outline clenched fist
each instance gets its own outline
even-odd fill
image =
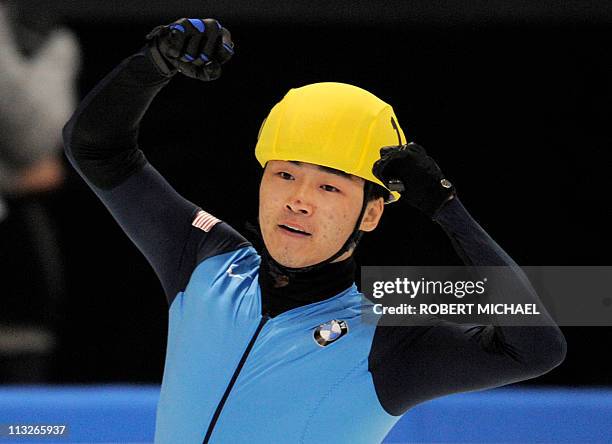
[[[452,184],[444,175],[435,161],[428,155],[423,147],[414,143],[410,143],[405,145],[384,147],[380,150],[381,158],[373,165],[373,174],[377,177],[390,189],[401,193],[402,200],[423,212],[431,218],[435,218],[437,213],[445,203],[454,198],[456,194],[455,188]]]
[[[162,73],[171,75],[178,71],[190,77],[205,81],[215,80],[221,76],[221,65],[228,61],[234,53],[234,48],[230,32],[226,29],[215,19],[203,19],[183,18],[168,25],[159,26],[152,30],[146,37],[149,41],[149,48],[152,58]]]

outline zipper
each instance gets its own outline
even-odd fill
[[[216,409],[203,441],[203,444],[208,444],[212,433],[218,419],[225,403],[249,354],[260,332],[264,325],[271,317],[266,313],[262,318],[246,349],[245,350],[237,367],[221,399]]]

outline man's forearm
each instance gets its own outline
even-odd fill
[[[526,362],[535,363],[534,358],[548,359],[552,362],[561,359],[565,352],[565,341],[561,332],[545,309],[526,276],[513,260],[484,230],[470,215],[459,200],[456,198],[449,202],[440,210],[435,219],[449,236],[457,252],[467,265],[479,267],[499,267],[494,280],[494,285],[487,293],[487,303],[537,304],[540,315],[529,315],[530,326],[525,328],[517,327],[495,327],[497,337],[493,336],[489,340],[496,340],[519,346],[518,357]],[[522,356],[521,352],[533,352],[536,356]],[[528,329],[536,326],[531,336]],[[494,316],[491,323],[495,324]]]
[[[66,154],[77,169],[95,186],[104,189],[113,188],[143,166],[146,162],[142,153],[137,147],[137,140],[140,121],[158,92],[169,82],[170,77],[161,74],[144,49],[125,60],[103,79],[87,96],[81,103],[64,129],[64,137]]]

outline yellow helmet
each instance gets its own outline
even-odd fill
[[[312,84],[292,89],[275,105],[262,125],[258,137],[255,154],[262,167],[270,160],[301,161],[337,169],[375,183],[387,189],[391,194],[390,203],[400,198],[399,193],[390,190],[373,174],[372,169],[375,162],[380,159],[380,149],[385,146],[400,145],[406,140],[391,106],[366,90],[345,83],[326,82]]]

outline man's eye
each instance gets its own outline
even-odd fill
[[[286,172],[280,171],[282,172],[277,173],[280,177],[286,180],[291,180],[295,178],[290,174]]]
[[[333,186],[329,185],[323,185],[320,187],[326,191],[333,192],[339,192],[340,190]]]

